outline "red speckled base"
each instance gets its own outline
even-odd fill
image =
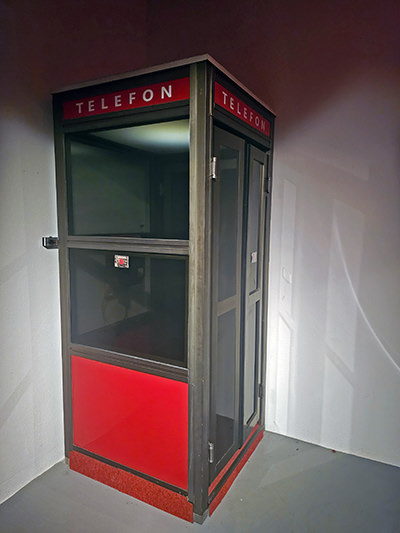
[[[69,465],[71,469],[103,483],[122,492],[189,522],[193,522],[193,507],[184,495],[179,494],[135,475],[97,460],[75,451],[71,451],[69,457]]]
[[[263,438],[263,432],[261,431],[234,470],[226,482],[213,500],[210,504],[209,509],[209,515],[211,516],[222,500],[245,464],[254,451],[258,444]]]

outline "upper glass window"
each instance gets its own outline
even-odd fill
[[[69,235],[101,236],[122,236],[167,239],[188,239],[189,229],[189,119],[69,135],[67,142],[68,218]]]

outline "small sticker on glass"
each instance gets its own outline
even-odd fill
[[[114,255],[114,267],[119,268],[129,268],[129,256],[121,255]]]

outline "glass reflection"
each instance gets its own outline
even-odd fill
[[[70,249],[71,310],[71,338],[73,343],[86,345],[126,354],[170,361],[181,365],[185,364],[186,356],[185,344],[186,312],[186,260],[160,256],[95,250]],[[129,268],[120,268],[116,266],[115,255],[128,258]]]
[[[185,119],[176,121],[70,135],[67,140],[68,227],[70,235],[107,236],[124,236],[169,239],[188,239],[189,193],[189,120]]]

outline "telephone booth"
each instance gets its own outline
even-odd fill
[[[65,437],[65,446],[70,468],[180,517],[201,523],[215,509],[262,437],[266,338],[267,281],[272,147],[274,116],[265,105],[208,55],[68,88],[54,94],[55,139],[59,237],[43,239],[46,246],[59,248],[61,300]]]

